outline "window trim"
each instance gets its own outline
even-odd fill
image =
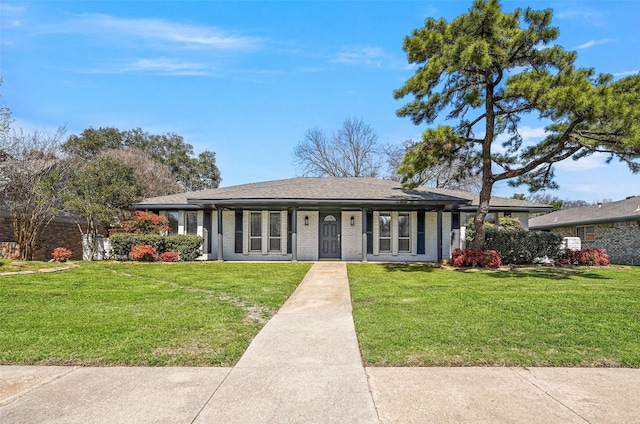
[[[165,216],[167,220],[169,227],[167,232],[171,235],[172,234],[179,234],[180,220],[180,213],[181,212],[172,210],[170,211],[166,211]],[[171,224],[170,215],[175,215],[175,232],[173,228],[171,228]]]
[[[392,253],[393,249],[393,245],[392,216],[391,212],[379,212],[378,217],[378,249],[379,253]],[[382,225],[382,221],[381,221],[383,217],[388,217],[388,221],[389,231],[388,236],[383,236],[381,229]],[[389,240],[389,248],[384,250],[381,246],[381,240]]]
[[[576,229],[576,236],[580,238],[582,242],[592,242],[596,240],[595,230],[595,226],[593,225],[586,225],[584,226],[577,226]],[[580,229],[584,230],[583,231],[583,235],[581,238],[579,234]],[[593,229],[593,231],[588,233],[587,229],[589,228]]]
[[[248,248],[249,252],[255,253],[258,252],[262,252],[262,212],[258,211],[249,211],[249,229],[248,233],[249,239]],[[253,233],[253,217],[254,215],[258,216],[259,220],[258,230],[259,230],[257,235]],[[258,249],[253,249],[253,240],[258,240],[259,245]]]
[[[269,223],[267,241],[268,252],[282,252],[282,215],[280,211],[269,211],[268,213]],[[274,216],[277,216],[278,234],[276,235],[272,234],[272,220]],[[274,241],[277,240],[278,246],[277,250],[272,248],[272,241]]]
[[[398,232],[397,236],[398,244],[398,253],[411,253],[412,249],[411,240],[412,240],[411,235],[411,214],[408,212],[398,212]],[[401,236],[400,225],[400,216],[406,216],[408,228],[408,236]],[[407,240],[407,249],[403,251],[400,247],[400,240]]]
[[[197,235],[198,233],[198,211],[185,211],[185,216],[184,233],[187,235]],[[195,224],[195,231],[190,233],[189,228],[189,224]],[[196,222],[192,222],[189,218],[190,216],[194,217],[195,221]]]

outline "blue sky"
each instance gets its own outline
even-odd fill
[[[318,127],[330,132],[340,127],[346,117],[360,118],[373,127],[382,143],[398,144],[407,139],[417,139],[424,129],[394,114],[404,101],[393,99],[393,93],[416,69],[408,66],[401,42],[413,29],[422,27],[427,17],[452,19],[468,10],[472,1],[179,1],[1,1],[0,65],[3,102],[11,108],[16,126],[29,130],[45,130],[67,124],[68,134],[79,134],[84,128],[113,126],[123,130],[139,127],[152,133],[178,133],[194,146],[196,153],[206,149],[216,152],[224,186],[297,176],[291,151],[308,129]],[[505,12],[520,7],[555,10],[553,24],[560,28],[559,45],[578,52],[577,65],[622,77],[640,72],[640,33],[636,22],[640,15],[640,1],[539,1],[502,1]],[[563,199],[598,200],[608,198],[615,200],[640,193],[640,175],[634,175],[618,162],[605,166],[603,157],[589,157],[577,162],[570,161],[557,166],[556,176],[561,189],[549,192]],[[541,139],[543,123],[531,119],[522,123],[530,140]],[[493,194],[510,197],[514,192],[526,192],[525,186],[514,189],[500,183]]]

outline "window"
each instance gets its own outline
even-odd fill
[[[166,213],[166,217],[168,221],[169,227],[169,234],[178,234],[178,225],[179,213],[176,211],[169,211]]]
[[[410,217],[408,213],[400,213],[398,216],[398,252],[410,252]]]
[[[373,229],[374,225],[373,220],[373,213],[371,212],[367,212],[366,215],[366,226],[367,248],[367,253],[372,255],[373,251]]]
[[[391,252],[391,215],[388,213],[380,213],[379,218],[379,252]]]
[[[240,210],[236,210],[235,213],[235,253],[243,253],[243,212]]]
[[[269,247],[268,251],[281,251],[281,212],[269,212]]]
[[[197,233],[197,215],[198,215],[197,211],[188,211],[185,213],[186,227],[186,234],[192,235],[196,235]]]
[[[576,234],[583,242],[586,241],[595,241],[595,227],[593,226],[584,226],[580,227],[577,227]]]
[[[496,213],[488,213],[485,217],[485,223],[489,223],[496,224],[497,222],[497,217]],[[465,215],[465,219],[464,224],[468,223],[471,220],[475,219],[476,214],[474,213],[466,213]]]
[[[250,217],[250,251],[262,251],[262,227],[261,212],[251,212]]]

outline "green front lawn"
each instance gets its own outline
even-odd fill
[[[240,357],[252,339],[295,289],[309,268],[311,264],[203,263],[150,264],[106,262],[79,262],[80,268],[49,274],[32,274],[0,277],[0,364],[157,365],[233,365]]]
[[[483,365],[506,366],[595,366],[640,367],[640,267],[581,268],[577,269],[540,268],[507,271],[451,271],[423,265],[348,264],[355,323],[364,360],[368,366],[466,366]]]

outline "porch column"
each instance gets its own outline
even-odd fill
[[[292,230],[291,228],[292,233],[291,242],[292,262],[297,262],[297,209],[295,206],[292,210],[292,218],[291,216]]]
[[[367,252],[368,248],[367,243],[367,212],[366,208],[362,208],[362,253],[361,262],[367,262]]]
[[[223,213],[222,208],[218,207],[217,212],[217,260],[223,261],[223,227],[222,229],[223,223]]]
[[[441,262],[443,258],[442,250],[443,246],[443,236],[442,225],[443,223],[442,210],[438,208],[437,213],[437,263]]]

